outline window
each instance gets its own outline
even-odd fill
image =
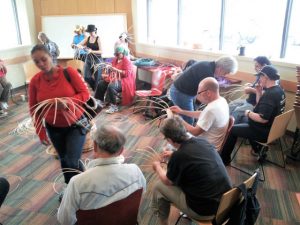
[[[153,44],[165,45],[169,46],[173,46],[177,45],[177,36],[178,30],[177,32],[178,8],[177,1],[171,0],[150,0],[149,9],[149,32],[148,41]]]
[[[15,13],[12,0],[1,0],[0,15],[0,25],[2,32],[0,44],[0,49],[8,48],[16,46],[20,44],[20,41],[17,34],[17,29],[15,17]]]
[[[287,2],[283,0],[230,0],[226,1],[224,32],[224,39],[223,50],[230,53],[237,53],[237,49],[241,46],[245,46],[246,51],[246,55],[250,56],[265,55],[269,57],[280,57],[281,42],[285,15],[285,11]]]
[[[194,48],[199,48],[207,50],[218,50],[219,41],[221,4],[221,0],[210,0],[208,5],[208,0],[182,0],[180,6],[181,10],[180,19],[180,45],[182,46]]]
[[[300,24],[300,0],[294,0],[293,3],[292,9],[291,18],[288,37],[286,54],[285,59],[286,57],[289,61],[299,63],[300,47],[300,28],[299,30]]]
[[[284,57],[294,62],[300,54],[300,32],[299,28],[300,14],[300,0],[209,0],[142,0],[145,2],[143,12],[144,20],[148,26],[142,30],[138,30],[139,36],[149,43],[170,46],[179,46],[187,48],[195,48],[214,51],[219,50],[229,54],[239,54],[239,47],[244,47],[246,56],[254,57],[258,55],[264,55],[270,58],[277,58]],[[141,12],[138,7],[138,13],[142,13]]]

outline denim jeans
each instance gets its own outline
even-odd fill
[[[82,132],[82,128],[73,125],[69,127],[53,127],[46,123],[47,134],[48,132],[49,137],[59,156],[62,170],[64,174],[65,183],[69,183],[70,180],[73,176],[78,174],[80,172],[65,172],[69,169],[73,169],[83,171],[83,166],[80,160],[83,146],[85,141],[86,135]]]
[[[235,119],[235,124],[243,123],[247,121],[247,117],[245,116],[245,112],[246,110],[250,110],[253,111],[254,106],[246,101],[246,99],[238,99],[229,103],[230,116],[231,114]]]
[[[180,92],[173,84],[170,89],[170,96],[173,103],[181,108],[181,109],[189,111],[194,111],[194,102],[195,96],[190,96]],[[183,120],[192,125],[193,125],[194,120],[195,119],[190,117],[183,115],[180,116],[184,119]]]
[[[101,80],[98,85],[95,94],[95,98],[98,99],[102,101],[104,101],[104,97],[106,92],[106,98],[107,102],[112,104],[116,105],[116,95],[121,92],[122,92],[122,85],[120,80],[110,83],[107,82],[103,80]]]
[[[86,57],[85,63],[84,66],[84,80],[89,84],[91,88],[95,91],[96,88],[99,82],[102,78],[101,76],[102,72],[102,70],[100,67],[96,70],[98,71],[94,71],[94,66],[99,63],[102,62],[102,58],[101,57],[97,57],[90,54],[89,53]]]

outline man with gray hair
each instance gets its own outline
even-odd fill
[[[126,139],[123,133],[117,127],[105,125],[91,132],[94,143],[94,158],[88,165],[88,169],[84,172],[73,177],[70,181],[67,187],[57,214],[58,221],[62,224],[68,225],[77,223],[76,213],[79,209],[84,210],[95,209],[103,207],[117,201],[125,198],[140,188],[146,189],[146,181],[141,171],[136,164],[124,164],[124,157],[121,155],[124,149],[124,146]]]
[[[173,112],[188,116],[192,118],[198,118],[197,124],[195,126],[191,125],[184,121],[183,120],[184,125],[188,132],[195,136],[199,136],[200,135],[208,140],[208,142],[214,145],[218,151],[221,151],[222,144],[224,140],[228,126],[229,118],[229,107],[227,102],[224,98],[219,95],[219,85],[216,79],[212,77],[207,77],[202,80],[199,85],[197,95],[197,99],[202,103],[208,105],[201,111],[189,111],[181,109],[179,106],[175,106],[169,107]]]
[[[197,91],[200,81],[207,77],[223,77],[229,74],[234,74],[237,72],[238,66],[237,60],[231,56],[223,56],[214,61],[202,61],[195,63],[181,74],[181,75],[172,85],[170,89],[170,93],[171,99],[174,104],[178,106],[184,110],[190,111],[194,111],[194,100],[197,95]],[[193,124],[194,119],[186,115],[182,115],[183,119],[190,124]]]
[[[212,219],[216,213],[222,194],[231,189],[231,182],[224,165],[214,146],[201,137],[191,137],[187,132],[180,117],[177,116],[164,120],[161,131],[168,143],[172,145],[176,150],[174,151],[166,150],[162,153],[160,161],[153,162],[153,170],[157,173],[159,180],[154,188],[153,195],[153,208],[158,214],[160,225],[167,225],[170,208],[171,203],[190,217],[199,220]],[[169,159],[167,166],[167,172],[162,168],[161,164],[165,159]]]

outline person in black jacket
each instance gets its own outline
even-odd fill
[[[224,76],[228,74],[233,74],[237,72],[238,64],[235,58],[231,56],[223,56],[214,61],[202,61],[195,63],[181,74],[181,75],[172,85],[170,89],[170,93],[172,102],[176,105],[183,109],[183,110],[194,111],[194,101],[197,94],[198,86],[201,80],[207,77],[220,77]],[[190,124],[193,124],[193,118],[186,116],[182,115],[183,119]]]

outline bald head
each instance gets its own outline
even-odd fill
[[[210,77],[203,79],[199,84],[198,90],[199,89],[204,90],[208,90],[212,92],[219,93],[219,84],[216,79],[212,77]]]
[[[92,134],[92,138],[95,142],[97,144],[98,148],[112,155],[122,150],[123,147],[126,141],[126,139],[122,131],[117,128],[118,127],[108,125],[104,125],[96,129]]]

